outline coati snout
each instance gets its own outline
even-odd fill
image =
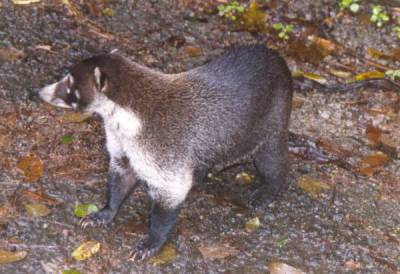
[[[133,249],[132,259],[142,259],[157,253],[168,237],[175,224],[180,210],[195,178],[199,180],[213,167],[235,163],[245,158],[253,160],[263,185],[251,194],[249,204],[254,207],[261,207],[271,202],[285,186],[288,161],[288,127],[291,109],[292,89],[292,78],[286,63],[277,52],[259,44],[234,49],[206,64],[186,72],[175,74],[165,74],[140,65],[118,54],[104,54],[87,59],[74,66],[68,75],[59,82],[44,88],[39,94],[43,100],[57,106],[95,112],[103,117],[107,149],[110,155],[110,163],[108,179],[108,196],[106,206],[100,211],[81,219],[82,226],[103,225],[111,223],[123,202],[141,180],[147,184],[151,201],[151,209],[149,235]]]

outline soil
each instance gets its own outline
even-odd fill
[[[291,54],[288,42],[278,38],[274,31],[256,33],[238,29],[234,22],[217,14],[218,1],[185,0],[173,1],[151,1],[139,0],[90,2],[44,1],[29,5],[16,5],[6,0],[0,6],[0,249],[12,251],[27,251],[26,258],[18,262],[0,265],[0,273],[57,273],[74,268],[83,273],[267,273],[275,271],[270,263],[284,263],[306,273],[400,273],[400,161],[396,156],[400,151],[400,94],[394,90],[365,89],[352,92],[321,93],[317,89],[300,95],[302,103],[293,110],[290,130],[338,149],[349,162],[358,167],[368,155],[376,155],[381,147],[373,144],[365,132],[372,126],[380,129],[392,153],[389,160],[367,168],[367,174],[341,168],[334,164],[321,164],[295,157],[291,157],[290,188],[264,211],[253,211],[245,206],[247,197],[259,180],[245,185],[234,178],[240,172],[256,173],[252,165],[241,165],[210,177],[207,182],[199,182],[190,193],[170,245],[177,255],[158,264],[150,261],[134,262],[127,260],[130,250],[147,231],[149,202],[143,187],[134,192],[110,227],[83,230],[78,227],[79,218],[73,214],[76,203],[92,203],[101,208],[105,201],[107,158],[101,121],[91,118],[81,121],[70,112],[54,108],[38,101],[36,94],[40,88],[61,78],[72,64],[92,55],[117,49],[137,62],[168,73],[184,71],[202,64],[234,45],[262,43],[279,50],[288,62],[291,69],[315,73],[326,78],[329,84],[344,80],[329,73],[332,68],[352,67],[352,74],[376,70],[375,62],[390,68],[399,68],[399,58],[375,59],[367,55],[369,47],[387,53],[399,47],[399,41],[387,25],[380,29],[366,21],[368,4],[362,4],[363,10],[357,15],[340,11],[334,0],[314,1],[303,0],[264,1],[259,9],[268,14],[268,24],[280,21],[293,22],[294,18],[303,20],[295,26],[295,32],[302,32],[305,24],[316,33],[351,50],[352,54],[341,51],[331,54],[316,64]],[[72,251],[82,243],[89,240],[100,241],[100,251],[87,260],[77,261],[71,257]],[[45,169],[28,174],[21,171],[21,158],[31,155]],[[52,211],[43,217],[34,216],[25,210],[25,204],[33,202],[44,204]],[[245,229],[246,221],[259,217],[260,226],[251,232]],[[217,256],[204,252],[204,247],[217,247]],[[316,182],[317,191],[303,186],[301,182]],[[322,30],[322,22],[328,17],[335,23]],[[110,17],[103,13],[107,8],[113,12]],[[65,136],[73,136],[72,142],[66,141]]]

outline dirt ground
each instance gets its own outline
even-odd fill
[[[216,14],[217,1],[184,0],[174,1],[127,0],[123,1],[100,1],[95,5],[89,1],[63,1],[47,1],[29,5],[16,5],[8,1],[0,3],[0,250],[27,253],[24,259],[14,263],[0,264],[0,273],[55,273],[75,269],[83,273],[278,273],[275,265],[286,264],[306,273],[400,273],[400,161],[397,156],[400,151],[400,93],[394,90],[364,89],[352,92],[325,93],[313,90],[302,94],[297,91],[290,131],[306,136],[350,163],[354,168],[343,168],[333,163],[323,164],[293,156],[291,160],[290,188],[263,212],[255,212],[245,206],[247,197],[258,181],[247,183],[237,179],[239,173],[256,174],[252,165],[242,165],[213,176],[194,187],[180,216],[176,232],[169,243],[170,255],[153,261],[133,262],[126,260],[132,247],[147,232],[148,200],[143,187],[134,192],[110,227],[83,230],[77,226],[79,218],[73,215],[75,204],[92,203],[100,207],[104,205],[107,159],[101,122],[94,118],[85,119],[70,112],[53,108],[38,101],[35,94],[40,88],[60,78],[71,64],[91,55],[116,49],[138,62],[165,72],[179,72],[201,65],[231,46],[255,43],[262,43],[278,49],[286,59],[292,71],[300,70],[322,75],[330,84],[345,80],[335,76],[333,68],[353,67],[351,74],[377,70],[376,64],[399,69],[399,58],[375,59],[367,54],[370,48],[387,53],[399,48],[399,41],[387,27],[380,29],[365,22],[365,16],[339,12],[336,1],[327,0],[321,1],[264,1],[259,10],[268,14],[267,23],[301,18],[294,33],[304,31],[305,24],[322,36],[322,32],[314,29],[327,18],[334,18],[327,30],[326,38],[352,50],[352,54],[344,53],[338,48],[317,63],[290,53],[292,48],[270,31],[256,33],[238,29],[235,23]],[[99,252],[86,260],[76,261],[70,254],[84,241],[97,240],[101,245]],[[42,204],[50,211],[40,217],[27,210],[30,204]],[[246,227],[246,223],[256,217],[260,220],[260,226],[253,229]]]

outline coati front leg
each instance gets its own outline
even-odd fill
[[[129,161],[127,157],[123,156],[123,157],[116,159],[111,159],[110,170],[108,175],[107,186],[107,203],[105,207],[100,211],[89,215],[85,217],[81,220],[80,225],[84,228],[88,226],[102,226],[110,224],[113,220],[122,204],[129,194],[132,192],[138,181],[134,172],[129,165]]]

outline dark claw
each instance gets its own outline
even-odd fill
[[[136,262],[144,260],[157,254],[160,249],[160,248],[159,244],[155,243],[151,243],[153,242],[147,238],[145,239],[140,241],[138,245],[133,249],[129,256],[128,260],[132,261],[136,261]]]
[[[262,186],[261,186],[252,193],[251,192],[250,198],[248,202],[249,207],[253,208],[254,209],[261,209],[265,208],[275,200],[278,194],[278,191],[272,191],[266,187]]]
[[[84,229],[87,227],[104,227],[112,222],[112,220],[114,216],[115,215],[110,212],[110,210],[105,209],[98,212],[90,214],[82,218],[79,222],[79,226],[83,228]]]

